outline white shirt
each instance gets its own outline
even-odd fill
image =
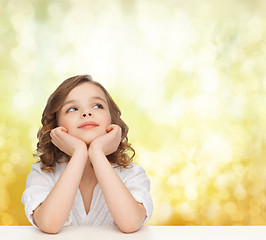
[[[25,207],[25,212],[28,219],[32,225],[36,226],[33,221],[33,212],[45,199],[56,183],[64,169],[67,163],[60,163],[56,165],[54,172],[47,173],[41,170],[41,162],[32,165],[32,170],[27,177],[26,188],[22,196],[22,202]],[[98,182],[94,189],[89,213],[87,216],[82,197],[79,188],[78,190],[71,211],[67,220],[63,226],[88,225],[92,225],[96,226],[101,225],[116,225],[108,209]],[[150,181],[146,175],[144,169],[135,163],[131,163],[132,168],[116,167],[114,169],[137,202],[142,203],[146,211],[146,218],[144,224],[150,219],[153,209],[153,205],[150,193]]]

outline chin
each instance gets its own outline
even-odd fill
[[[84,134],[84,135],[79,137],[79,139],[86,143],[88,145],[90,145],[93,140],[105,134],[106,133],[101,133],[97,132],[99,133],[88,134]]]
[[[93,140],[85,140],[87,141],[84,141],[88,147],[90,144]]]
[[[99,136],[95,136],[95,137],[86,138],[82,138],[80,139],[88,145],[90,145],[92,141],[98,137]]]
[[[95,138],[78,138],[81,140],[87,144],[85,145],[89,145]]]

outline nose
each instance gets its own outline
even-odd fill
[[[83,113],[82,116],[84,118],[87,116],[91,117],[92,115],[92,113],[87,113],[89,114]]]

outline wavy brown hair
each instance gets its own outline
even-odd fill
[[[45,108],[43,112],[41,121],[42,125],[38,132],[37,136],[39,141],[37,145],[36,153],[34,154],[42,163],[42,170],[49,171],[47,172],[53,171],[59,159],[65,156],[66,161],[70,161],[70,157],[55,146],[51,141],[50,133],[52,129],[58,127],[56,115],[61,108],[66,98],[70,91],[79,85],[86,82],[93,84],[99,87],[104,93],[106,97],[109,108],[112,123],[120,126],[122,130],[122,134],[121,141],[119,145],[117,150],[113,153],[107,156],[109,162],[125,167],[129,166],[135,154],[135,152],[128,142],[128,138],[127,135],[128,131],[128,127],[125,123],[121,118],[121,111],[105,88],[99,83],[92,80],[91,76],[87,75],[79,75],[67,79],[59,85],[59,86],[51,95],[48,100]],[[131,157],[128,153],[130,151],[133,153]]]

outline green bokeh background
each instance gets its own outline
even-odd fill
[[[266,76],[265,72],[266,0],[205,0],[201,1],[167,0],[104,0],[64,0],[59,1],[41,0],[0,0],[0,205],[0,225],[28,225],[20,198],[25,188],[26,177],[31,169],[31,164],[36,161],[32,156],[37,142],[36,135],[39,128],[41,115],[47,99],[54,89],[66,78],[79,74],[89,74],[107,88],[121,109],[123,118],[130,128],[129,139],[137,153],[135,161],[144,167],[151,180],[151,192],[154,202],[154,214],[147,225],[266,225],[266,166],[265,123],[266,115],[265,104]]]

